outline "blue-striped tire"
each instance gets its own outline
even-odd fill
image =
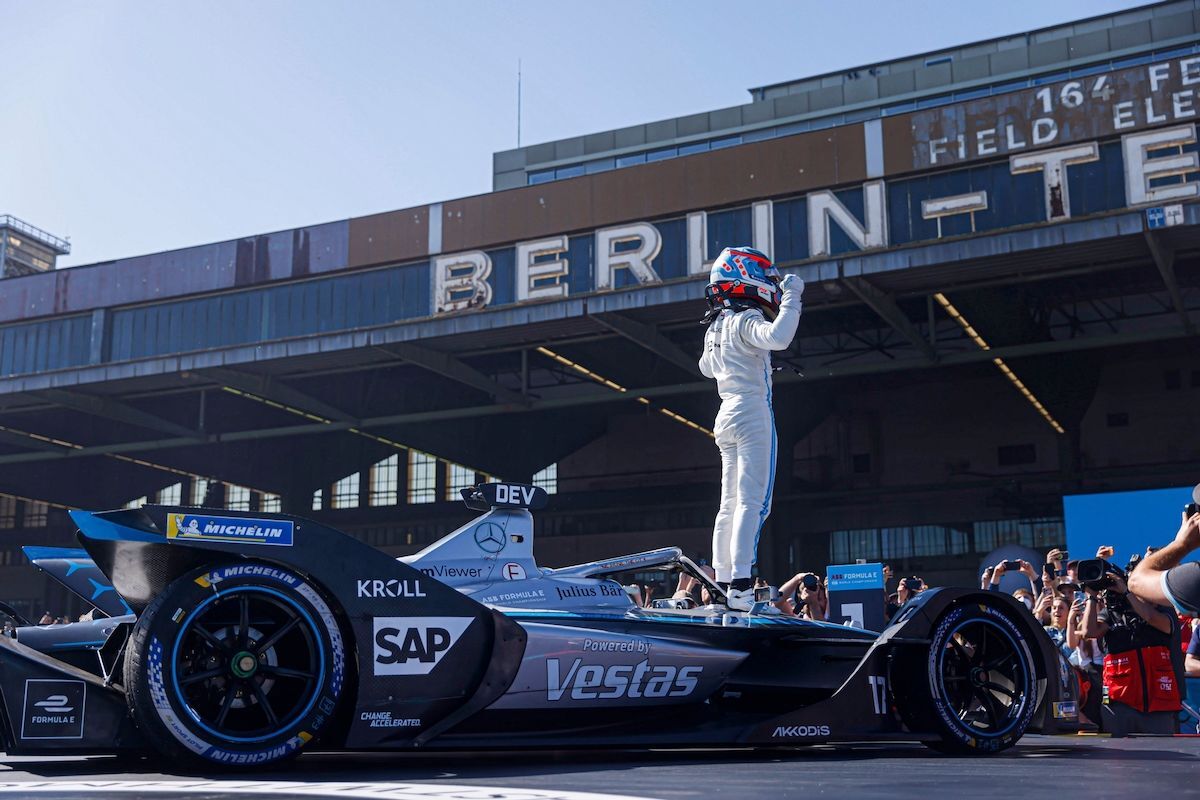
[[[166,756],[186,762],[229,767],[256,767],[297,756],[328,724],[337,707],[346,675],[345,648],[341,629],[326,600],[302,576],[269,564],[245,562],[197,570],[175,580],[139,617],[125,659],[125,689],[133,717],[149,743]]]

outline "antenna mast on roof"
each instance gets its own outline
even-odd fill
[[[517,147],[521,147],[521,60],[518,58],[517,93]]]

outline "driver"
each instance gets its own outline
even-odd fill
[[[722,403],[713,428],[722,461],[722,493],[713,533],[713,562],[717,583],[727,590],[728,608],[748,611],[753,603],[752,573],[760,531],[770,511],[776,460],[776,438],[772,406],[771,351],[788,348],[798,327],[804,282],[794,274],[782,278],[765,253],[749,247],[725,248],[713,264],[705,296],[710,308],[703,321],[708,326],[699,367],[704,376],[715,379]]]

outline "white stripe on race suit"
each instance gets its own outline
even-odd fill
[[[374,800],[644,800],[645,796],[638,797],[584,792],[437,784],[353,782],[349,783],[213,780],[179,781],[54,781],[0,782],[0,797],[34,793],[77,794],[81,798],[93,798],[100,800],[114,793],[163,794],[203,794],[224,796],[285,794],[295,796],[353,798],[370,798]]]

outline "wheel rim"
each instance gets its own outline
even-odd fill
[[[1022,650],[1009,632],[992,620],[970,619],[960,623],[951,630],[939,655],[936,674],[939,693],[961,725],[973,735],[983,738],[992,738],[1004,735],[1017,725],[1028,702],[1027,691],[1029,672]]]
[[[175,696],[196,724],[212,735],[234,742],[255,742],[271,738],[308,713],[316,702],[325,675],[325,657],[314,622],[307,610],[282,593],[262,587],[246,586],[233,588],[206,599],[182,621],[175,644],[172,675]]]

